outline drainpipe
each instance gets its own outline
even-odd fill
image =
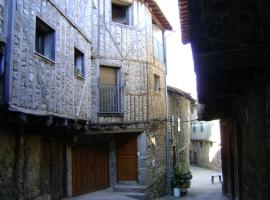
[[[5,69],[5,82],[4,80],[5,85],[4,90],[4,95],[5,101],[9,106],[10,100],[11,89],[10,84],[10,75],[12,64],[13,56],[12,51],[13,53],[13,41],[14,25],[16,9],[16,0],[10,0],[12,1],[8,1],[8,6],[7,4],[8,9],[7,10],[8,14],[6,22],[7,22],[7,37],[6,50]]]

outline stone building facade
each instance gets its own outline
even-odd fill
[[[218,120],[206,121],[198,121],[197,113],[198,105],[194,104],[192,107],[191,118],[191,137],[190,156],[190,160],[191,164],[219,171],[221,170],[221,146],[220,129],[220,125]]]
[[[167,164],[166,157],[166,67],[164,31],[172,28],[155,1],[123,0],[64,1],[56,0],[35,1],[31,0],[2,0],[0,4],[0,23],[1,27],[0,44],[0,103],[1,107],[0,124],[0,199],[58,199],[77,195],[109,187],[115,191],[121,191],[127,183],[141,188],[142,192],[134,195],[148,199],[152,199],[166,193]]]
[[[192,106],[195,100],[191,96],[191,95],[179,89],[169,86],[168,87],[168,124],[168,135],[169,140],[168,145],[168,149],[169,169],[170,177],[172,176],[174,167],[178,165],[182,166],[188,170],[190,169],[190,160],[189,156],[190,150],[190,140],[191,110]]]

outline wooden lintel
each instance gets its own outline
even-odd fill
[[[104,130],[98,131],[88,130],[86,133],[86,135],[90,135],[103,134],[116,134],[131,133],[141,133],[147,130],[143,128],[134,128],[132,129],[124,129],[120,130],[122,129],[112,130]]]

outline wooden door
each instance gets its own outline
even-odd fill
[[[137,147],[137,135],[123,135],[117,137],[117,175],[118,181],[137,181],[138,177],[138,168]]]
[[[63,195],[64,184],[63,183],[64,178],[63,171],[63,165],[64,161],[63,159],[64,151],[64,147],[63,142],[60,141],[60,139],[48,138],[41,140],[41,193],[44,194],[50,194],[52,200],[60,199]]]
[[[108,148],[108,144],[102,144],[80,145],[72,147],[72,174],[73,194],[76,195],[93,191],[109,187],[109,167]]]

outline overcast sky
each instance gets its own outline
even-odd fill
[[[191,93],[194,98],[197,98],[196,85],[196,79],[194,71],[193,62],[190,44],[186,45],[182,45],[181,38],[180,24],[179,13],[178,0],[156,0],[160,6],[169,21],[173,27],[173,31],[171,32],[166,31],[165,36],[167,44],[167,61],[168,67],[167,84],[178,88],[186,92]]]

